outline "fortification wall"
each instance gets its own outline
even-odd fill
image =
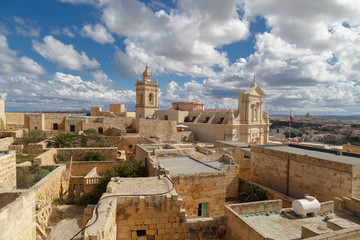
[[[137,119],[133,119],[132,127],[136,130],[137,133],[144,137],[154,137],[172,139],[177,139],[178,135],[177,134],[177,127],[176,129],[177,123],[174,121],[166,121],[162,120],[146,119],[139,118]]]
[[[16,152],[14,151],[4,151],[4,155],[0,156],[0,192],[2,192],[16,189]]]
[[[97,167],[97,172],[99,173],[104,172],[109,169],[113,167],[116,163],[117,162],[107,161],[100,161],[102,162],[96,161],[91,161],[87,162],[81,161],[74,161],[72,162],[71,171],[71,175],[74,176],[84,176],[90,172],[94,167]],[[69,168],[70,167],[68,163],[67,168]]]
[[[7,112],[5,113],[6,119],[6,124],[23,125],[24,125],[24,114],[26,113],[17,112],[15,113],[11,112]]]
[[[34,191],[27,191],[20,195],[13,201],[0,209],[0,232],[1,234],[0,239],[17,239],[21,240],[36,239],[36,230],[35,223],[36,225],[35,216],[35,195],[36,195]]]
[[[0,150],[7,150],[9,145],[11,145],[13,143],[14,139],[11,137],[7,137],[5,138],[1,138],[0,141]]]
[[[359,195],[359,167],[347,164],[319,159],[307,156],[288,153],[264,148],[256,146],[251,146],[251,173],[250,180],[270,188],[294,198],[303,198],[305,194],[316,196],[319,201],[327,201],[340,196],[355,197]],[[287,176],[289,170],[289,182]]]
[[[34,159],[34,164],[45,165],[52,165],[56,164],[55,159],[55,157],[57,153],[57,149],[53,148],[51,148],[49,149],[43,153],[39,155],[35,158]]]

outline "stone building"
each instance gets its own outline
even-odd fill
[[[238,93],[238,111],[224,110],[204,110],[202,103],[178,103],[174,102],[171,110],[157,110],[154,114],[163,120],[170,120],[179,122],[183,125],[186,125],[188,130],[194,133],[195,140],[214,143],[217,141],[238,141],[259,144],[267,144],[269,137],[269,116],[266,110],[262,116],[263,108],[263,98],[265,95],[254,81],[249,89],[244,93]]]
[[[141,81],[137,80],[136,87],[136,107],[135,105],[136,113],[136,117],[139,118],[145,118],[150,115],[151,116],[153,115],[155,111],[159,109],[158,102],[158,81],[152,81],[152,74],[150,70],[148,65],[146,65],[146,69],[143,73],[143,80]]]

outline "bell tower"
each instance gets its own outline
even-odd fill
[[[159,85],[157,79],[154,83],[152,80],[152,74],[149,68],[148,64],[147,64],[144,72],[143,73],[143,77],[142,81],[137,80],[136,87],[136,104],[135,108],[136,112],[136,117],[139,118],[145,118],[149,115],[153,115],[155,111],[159,109],[158,104],[158,89]]]

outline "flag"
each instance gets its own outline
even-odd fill
[[[294,118],[290,109],[290,122],[293,122],[294,120]]]

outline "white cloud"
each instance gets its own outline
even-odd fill
[[[33,41],[33,47],[40,55],[61,67],[66,68],[73,70],[79,70],[86,71],[93,70],[99,67],[99,63],[93,58],[92,60],[89,59],[85,52],[77,52],[72,44],[67,45],[61,42],[50,35],[43,38],[43,44],[37,41]]]
[[[53,34],[53,35],[64,35],[70,38],[74,38],[75,37],[75,35],[72,30],[77,30],[77,28],[75,26],[72,26],[72,30],[70,29],[70,27],[59,28],[52,31],[51,31],[51,34]]]
[[[21,17],[15,16],[12,18],[16,25],[15,27],[16,33],[17,33],[26,37],[37,37],[40,35],[40,31],[41,31],[40,27],[36,26],[36,23],[33,21],[26,19],[22,19]]]
[[[13,50],[9,49],[8,42],[6,37],[0,34],[0,74],[2,79],[20,74],[30,77],[36,77],[40,75],[45,74],[44,68],[33,60],[25,56],[20,56]]]
[[[95,25],[85,24],[80,32],[82,36],[90,38],[97,42],[102,43],[100,44],[113,43],[115,40],[112,36],[107,30],[104,26],[98,23],[98,24]]]
[[[228,1],[219,5],[217,1],[196,1],[196,4],[191,1],[178,1],[179,9],[171,9],[167,12],[160,10],[154,13],[151,8],[139,1],[122,1],[106,0],[100,2],[99,6],[102,11],[102,20],[109,30],[122,37],[126,37],[125,43],[126,47],[125,52],[117,53],[118,72],[135,73],[140,74],[137,68],[138,64],[142,66],[148,61],[155,73],[174,73],[182,75],[203,76],[214,75],[213,67],[218,66],[222,68],[228,66],[228,60],[226,54],[217,48],[230,43],[245,39],[249,36],[248,22],[240,19],[237,10],[238,4],[234,1]],[[128,61],[136,63],[129,69]]]

